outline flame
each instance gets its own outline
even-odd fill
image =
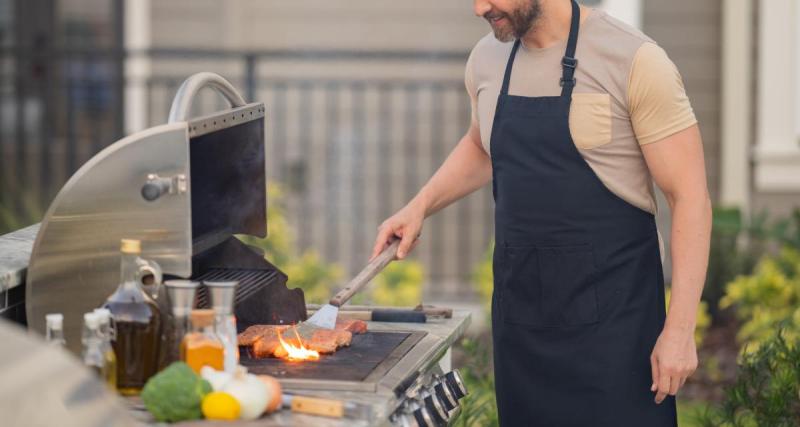
[[[287,354],[283,357],[290,361],[319,360],[319,354],[317,351],[311,350],[305,347],[294,325],[293,324],[292,328],[299,344],[299,347],[287,342],[283,340],[281,331],[278,334],[279,341]]]

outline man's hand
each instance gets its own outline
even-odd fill
[[[665,328],[660,335],[650,356],[653,384],[650,391],[656,392],[655,402],[659,404],[669,395],[675,396],[688,377],[693,374],[698,365],[697,351],[693,333],[686,331],[675,331]]]
[[[425,216],[425,209],[417,206],[413,201],[386,220],[379,227],[377,236],[372,254],[371,259],[375,258],[389,243],[393,236],[401,239],[396,258],[401,259],[405,258],[410,251],[416,246],[422,227]]]

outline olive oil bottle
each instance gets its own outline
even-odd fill
[[[123,239],[121,245],[121,275],[119,287],[107,300],[104,307],[110,311],[114,326],[115,336],[113,347],[116,356],[117,374],[116,379],[118,391],[124,395],[138,395],[148,379],[158,371],[158,360],[162,329],[162,316],[157,304],[142,288],[142,278],[148,275],[153,275],[157,286],[161,281],[161,271],[157,264],[140,258],[141,250],[141,242],[136,240]]]

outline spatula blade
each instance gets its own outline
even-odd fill
[[[302,323],[314,325],[320,328],[329,329],[334,329],[338,314],[339,308],[330,304],[326,304],[317,311],[307,320]]]

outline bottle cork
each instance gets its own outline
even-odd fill
[[[213,325],[215,320],[215,313],[213,309],[193,309],[190,314],[190,320],[193,326],[200,328],[207,327]]]
[[[122,239],[121,242],[120,249],[122,253],[131,254],[141,254],[141,241],[133,239]]]

